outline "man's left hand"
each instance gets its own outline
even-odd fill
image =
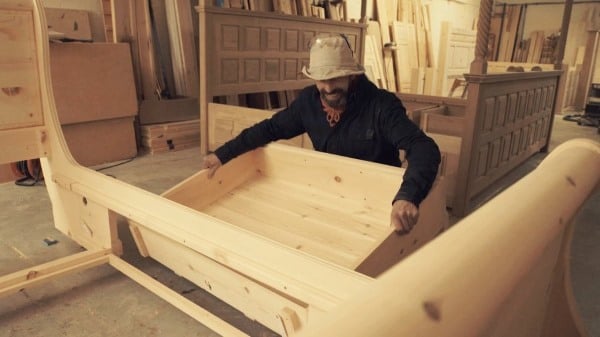
[[[409,201],[403,200],[396,200],[393,204],[392,208],[391,217],[391,224],[394,228],[399,234],[406,234],[410,232],[417,222],[419,215],[418,209],[416,205]]]

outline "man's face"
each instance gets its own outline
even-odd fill
[[[319,90],[321,98],[326,104],[335,109],[344,108],[347,102],[347,97],[349,85],[351,80],[351,76],[345,76],[326,80],[317,80],[316,83],[317,89]]]

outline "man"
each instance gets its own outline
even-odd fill
[[[391,224],[399,234],[409,233],[418,220],[418,206],[428,193],[436,176],[440,160],[440,152],[434,141],[423,133],[406,115],[406,111],[400,100],[392,93],[377,88],[364,74],[364,68],[354,60],[350,45],[344,36],[316,37],[311,46],[309,67],[301,70],[308,77],[315,80],[315,84],[304,88],[294,102],[287,108],[275,113],[272,117],[244,130],[235,138],[204,157],[202,166],[209,169],[209,178],[223,164],[248,151],[280,139],[290,139],[307,131],[315,150],[400,167],[399,149],[405,150],[409,164],[398,192],[392,201]]]

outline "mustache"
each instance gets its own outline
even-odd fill
[[[320,90],[321,95],[339,94],[343,94],[346,92],[342,89],[340,88],[336,88],[330,91],[323,90],[325,89]]]

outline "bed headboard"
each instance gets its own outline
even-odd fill
[[[300,16],[280,14],[271,12],[259,12],[228,8],[220,8],[213,5],[214,0],[201,0],[197,10],[199,14],[199,60],[200,96],[201,150],[203,154],[207,152],[208,127],[207,118],[208,111],[207,106],[214,96],[274,91],[295,90],[314,83],[301,73],[302,66],[308,64],[309,54],[308,43],[316,35],[342,33],[346,35],[356,55],[357,61],[363,64],[363,48],[366,25],[362,24]]]

